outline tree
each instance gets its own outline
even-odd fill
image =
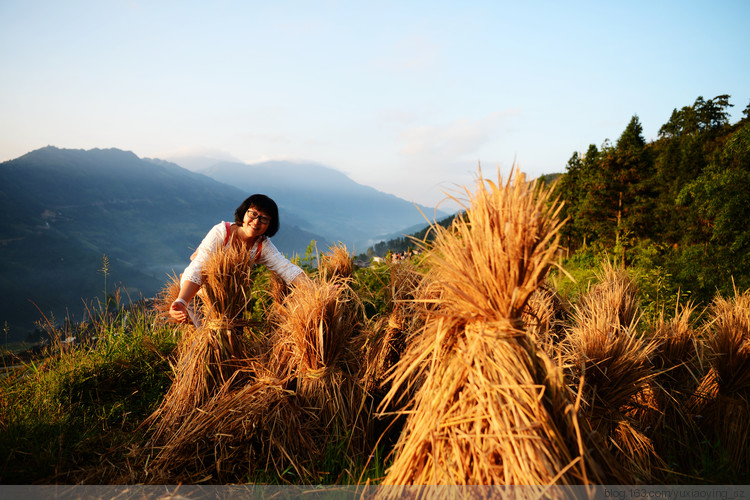
[[[566,172],[561,178],[557,186],[557,191],[562,200],[564,200],[563,216],[571,218],[563,228],[562,232],[569,250],[574,251],[581,246],[597,239],[598,229],[601,221],[592,191],[596,191],[599,185],[598,172],[599,150],[593,143],[585,154],[575,152],[568,161]]]
[[[729,103],[730,96],[725,93],[707,101],[701,107],[697,109],[699,120],[699,126],[702,131],[707,131],[712,132],[720,130],[729,124],[729,113],[727,108],[734,106]]]
[[[582,234],[577,224],[580,207],[581,190],[583,181],[582,176],[582,166],[583,160],[580,152],[574,152],[567,164],[566,169],[566,173],[562,175],[556,186],[556,193],[564,202],[561,213],[561,217],[569,220],[568,224],[564,225],[561,231],[565,244],[569,250],[574,250],[579,246],[579,242],[585,240],[585,234]]]
[[[688,214],[689,206],[684,204],[676,204],[675,201],[687,184],[694,182],[709,165],[713,152],[719,149],[730,129],[728,108],[732,106],[729,102],[729,95],[723,94],[707,101],[702,97],[698,97],[692,105],[674,110],[668,122],[661,127],[659,132],[660,138],[654,146],[654,177],[651,184],[654,191],[654,214],[652,227],[660,233],[665,241],[674,244],[680,243],[684,235],[696,230],[694,214]]]
[[[722,94],[705,102],[704,97],[698,97],[692,106],[686,106],[679,110],[674,109],[669,121],[660,128],[659,136],[663,138],[672,138],[686,135],[718,131],[729,124],[729,115],[727,108],[734,106],[729,103],[730,95]]]
[[[639,237],[648,236],[653,223],[651,217],[655,193],[653,189],[653,160],[646,142],[643,136],[643,128],[637,115],[634,115],[618,140],[616,150],[616,159],[619,176],[619,184],[621,204],[620,224],[618,235],[629,233]]]
[[[651,163],[646,150],[646,142],[642,134],[642,126],[637,115],[633,115],[614,147],[607,140],[597,156],[596,172],[590,176],[593,180],[587,190],[589,213],[586,223],[597,230],[598,236],[606,246],[614,246],[621,252],[620,257],[624,260],[628,240],[642,232],[644,223],[647,218],[646,209],[649,196],[648,187],[651,174]]]
[[[692,225],[691,230],[685,233],[682,240],[683,254],[688,253],[692,259],[696,274],[714,276],[714,281],[708,283],[702,293],[706,295],[713,293],[712,287],[719,287],[720,291],[731,292],[732,282],[742,289],[750,287],[750,262],[747,258],[750,253],[750,229],[746,222],[746,212],[750,202],[750,129],[750,123],[746,123],[732,134],[716,156],[716,161],[711,163],[696,179],[684,186],[677,199],[678,204],[688,208]]]
[[[646,145],[646,141],[643,137],[643,128],[637,115],[634,115],[619,138],[616,145],[617,150],[621,152],[632,152],[641,153]]]

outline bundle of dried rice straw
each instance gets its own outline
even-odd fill
[[[469,200],[465,217],[456,219],[450,228],[433,227],[437,237],[427,256],[431,281],[441,288],[424,328],[407,349],[392,376],[392,387],[384,406],[415,382],[420,383],[408,414],[407,424],[395,449],[396,456],[382,484],[396,485],[427,484],[477,485],[482,484],[569,484],[602,481],[601,460],[591,462],[588,435],[579,425],[575,395],[566,388],[561,371],[535,343],[533,336],[524,331],[522,314],[529,298],[543,280],[557,251],[560,204],[551,199],[551,191],[537,182],[527,182],[523,174],[511,173],[505,185],[498,173],[498,183],[483,179],[480,173],[475,194],[465,190]]]
[[[295,402],[302,408],[314,409],[314,426],[319,427],[315,433],[321,449],[303,450],[303,456],[311,459],[334,443],[352,449],[353,453],[361,452],[367,435],[369,416],[368,397],[360,378],[363,369],[362,350],[367,334],[364,329],[362,304],[350,286],[350,279],[330,273],[326,276],[321,275],[313,286],[299,286],[282,303],[277,305],[270,318],[273,327],[272,346],[267,364],[279,378],[286,381],[286,387],[294,391]],[[335,443],[346,437],[347,443]]]
[[[703,345],[693,327],[691,318],[696,307],[689,302],[683,306],[678,303],[673,317],[667,319],[662,312],[651,326],[651,337],[656,345],[652,360],[655,375],[654,380],[657,403],[660,413],[659,419],[650,434],[657,450],[677,449],[682,451],[683,458],[698,452],[702,440],[695,416],[690,409],[697,401],[693,399],[703,371]]]
[[[330,248],[327,253],[320,256],[319,261],[318,272],[321,278],[325,279],[329,279],[335,276],[344,279],[348,279],[352,278],[354,269],[353,260],[347,250],[345,245],[341,244],[337,244]]]
[[[607,261],[598,277],[598,281],[574,306],[574,318],[561,349],[572,378],[571,385],[582,387],[583,413],[590,427],[606,439],[607,445],[623,462],[622,472],[630,474],[628,482],[649,481],[653,476],[653,467],[663,465],[650,438],[645,433],[645,429],[653,424],[658,412],[654,388],[655,371],[650,360],[659,343],[642,339],[636,331],[640,315],[635,284],[624,269],[617,268]]]
[[[426,310],[422,302],[418,301],[418,297],[428,295],[430,284],[414,264],[408,261],[388,263],[390,279],[387,297],[387,313],[377,319],[372,328],[373,334],[367,347],[367,358],[365,380],[366,386],[380,392],[390,386],[387,376],[401,357],[413,334],[420,331],[424,324]]]
[[[747,471],[750,464],[750,444],[747,437],[750,433],[750,290],[741,293],[735,289],[735,296],[730,300],[717,295],[710,307],[710,321],[706,327],[707,347],[710,369],[704,377],[691,402],[690,412],[701,416],[701,428],[712,442],[719,442],[725,449],[732,468],[737,471]]]
[[[174,381],[161,406],[146,422],[154,425],[153,440],[155,444],[172,435],[185,418],[214,394],[228,381],[253,350],[245,337],[252,297],[253,280],[251,271],[252,265],[250,250],[241,245],[231,245],[217,249],[211,254],[204,267],[202,288],[194,301],[202,318],[201,328],[185,327],[178,345],[178,360],[174,370]],[[169,298],[179,290],[179,285],[173,282],[167,285],[164,296]]]

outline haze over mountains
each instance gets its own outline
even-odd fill
[[[0,322],[7,322],[14,333],[28,329],[42,314],[52,311],[57,319],[69,314],[81,320],[82,298],[102,297],[120,283],[134,299],[152,296],[162,287],[169,273],[182,271],[191,253],[212,226],[222,220],[232,220],[235,207],[248,195],[259,191],[272,197],[279,205],[282,228],[272,241],[286,255],[302,254],[312,239],[322,252],[330,243],[343,242],[350,251],[363,252],[370,243],[427,222],[412,203],[354,182],[341,173],[321,165],[285,162],[268,162],[254,165],[219,163],[204,171],[206,175],[192,172],[168,161],[138,158],[134,153],[114,149],[70,150],[46,147],[0,165]],[[106,276],[102,271],[104,254],[110,264]],[[435,213],[433,209],[421,207],[429,217]]]
[[[222,162],[203,170],[204,174],[218,181],[234,185],[248,192],[277,193],[278,204],[297,219],[305,221],[301,226],[332,241],[345,243],[350,251],[361,253],[369,246],[394,232],[419,223],[427,224],[420,210],[429,217],[435,216],[433,208],[422,206],[417,209],[415,205],[397,197],[354,182],[343,173],[317,164],[280,161],[249,164]],[[447,214],[438,211],[438,218]]]

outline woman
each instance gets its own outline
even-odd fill
[[[178,298],[171,305],[169,313],[171,318],[179,322],[187,322],[191,319],[197,328],[199,322],[192,309],[191,302],[200,289],[203,282],[201,274],[205,263],[211,253],[222,245],[239,244],[244,245],[251,249],[251,255],[257,263],[263,264],[287,283],[296,285],[308,280],[303,270],[284,257],[268,238],[276,234],[279,228],[278,207],[272,199],[262,194],[254,194],[246,199],[236,210],[234,223],[221,222],[211,229],[191,258],[191,262],[182,274]]]

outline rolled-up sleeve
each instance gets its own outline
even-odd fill
[[[285,283],[290,284],[296,278],[305,272],[300,267],[292,263],[285,257],[281,253],[269,239],[264,239],[260,256],[257,262],[264,265],[270,270],[279,276]]]
[[[223,244],[226,236],[226,226],[223,221],[213,227],[205,237],[196,251],[194,259],[191,262],[185,269],[182,274],[181,283],[186,280],[201,285],[203,284],[202,273],[204,265],[210,254]]]

